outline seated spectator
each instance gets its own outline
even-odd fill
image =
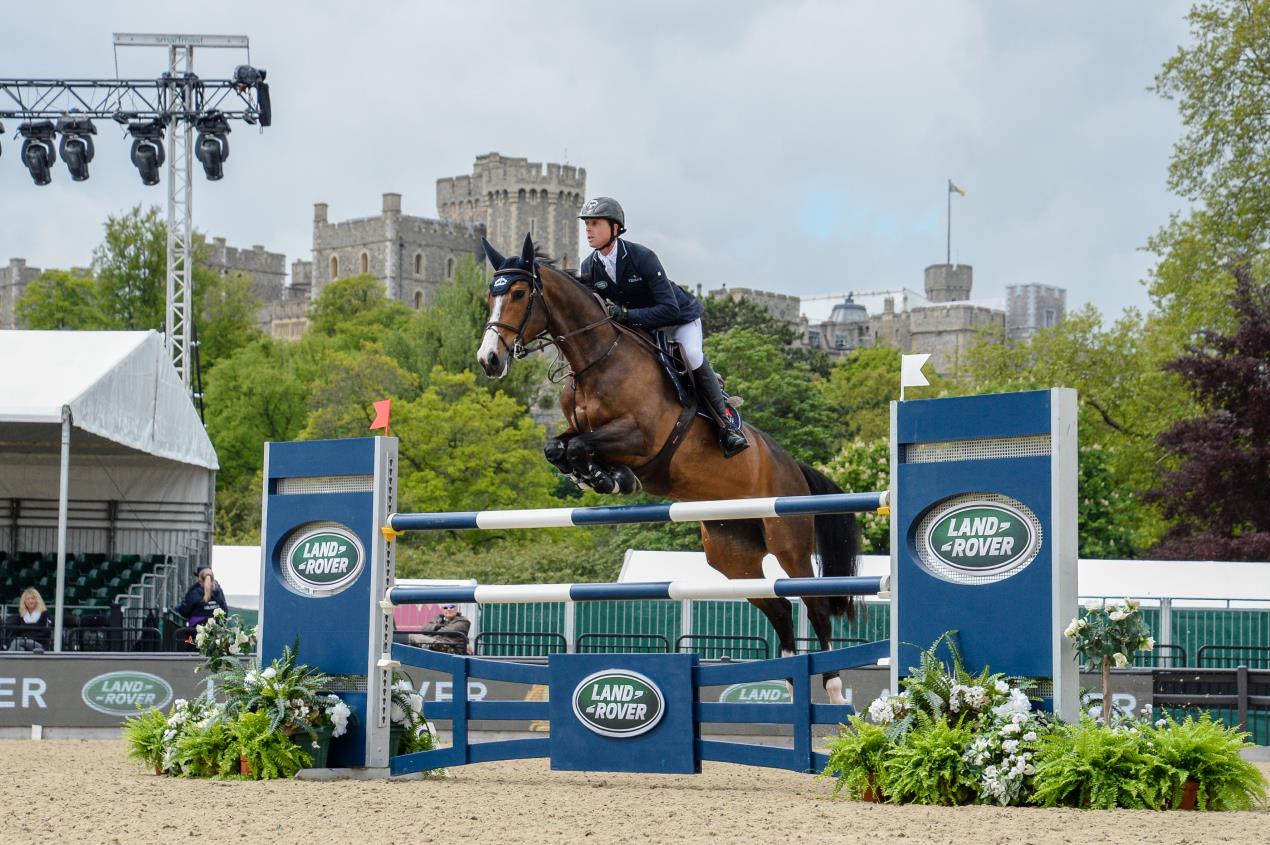
[[[189,588],[182,602],[176,609],[177,613],[187,618],[189,627],[194,627],[211,618],[217,609],[222,609],[228,612],[228,608],[222,588],[215,579],[210,566],[203,566],[198,569],[196,576],[196,583]]]
[[[462,655],[469,653],[468,638],[471,624],[470,620],[463,616],[455,604],[440,604],[440,614],[424,626],[419,633],[410,633],[406,639],[410,645],[427,647],[428,649]]]
[[[10,637],[8,651],[31,651],[40,652],[52,648],[53,620],[38,590],[31,586],[21,593],[18,615],[9,620]]]

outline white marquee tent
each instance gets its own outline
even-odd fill
[[[209,545],[217,456],[187,392],[165,349],[162,336],[155,332],[0,331],[0,550],[50,550],[55,524],[58,565],[54,647],[61,649],[66,554],[97,550],[107,531],[115,551],[175,553],[174,542],[187,546],[191,530]],[[101,513],[121,514],[105,524]],[[52,518],[51,500],[57,503],[56,523]]]

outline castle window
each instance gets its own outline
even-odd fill
[[[529,220],[529,231],[531,235],[536,235],[536,218],[531,217]]]
[[[1055,326],[1056,318],[1056,312],[1052,309],[1045,309],[1043,317],[1043,328],[1051,328]]]
[[[414,308],[417,310],[421,309],[423,302],[423,295],[422,291],[416,291],[414,295]]]
[[[414,257],[414,275],[417,277],[422,276],[423,272],[423,257],[421,253],[416,253]]]
[[[366,274],[369,272],[369,257],[367,252],[363,251],[360,256],[360,274]]]
[[[338,279],[339,275],[339,261],[338,256],[333,255],[330,260],[330,276],[332,280]]]
[[[446,278],[449,279],[453,278],[454,270],[454,261],[453,257],[448,257],[446,263]]]

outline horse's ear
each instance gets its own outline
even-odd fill
[[[486,257],[490,262],[494,270],[500,269],[506,261],[505,257],[498,252],[489,242],[486,238],[482,237],[482,245]]]
[[[535,259],[535,248],[531,238],[531,234],[527,234],[523,245],[521,258],[526,264],[526,266],[532,266]]]

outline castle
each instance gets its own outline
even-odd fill
[[[205,251],[206,263],[221,273],[244,273],[263,304],[258,315],[260,327],[283,339],[298,339],[307,330],[309,302],[334,280],[367,273],[380,280],[388,296],[419,310],[432,304],[440,287],[452,280],[457,262],[466,255],[480,259],[482,236],[503,253],[518,251],[525,232],[531,233],[537,245],[566,268],[579,266],[579,225],[576,218],[586,195],[586,170],[566,164],[542,163],[490,153],[477,156],[471,173],[436,180],[437,220],[403,214],[402,193],[383,193],[380,215],[332,222],[327,202],[315,202],[311,258],[292,261],[288,285],[285,256],[257,245],[248,250],[229,247],[224,238],[212,238]],[[708,295],[750,299],[777,319],[796,328],[801,345],[837,356],[862,346],[887,345],[910,351],[930,352],[936,372],[951,373],[984,328],[1001,332],[1021,341],[1063,320],[1066,291],[1049,285],[1007,285],[1005,308],[994,302],[972,300],[973,268],[964,264],[935,264],[924,269],[924,293],[903,289],[848,297],[834,306],[827,320],[812,320],[802,314],[803,303],[797,296],[743,288],[719,288]],[[20,258],[0,267],[0,328],[14,328],[14,307],[26,284],[41,274]]]

